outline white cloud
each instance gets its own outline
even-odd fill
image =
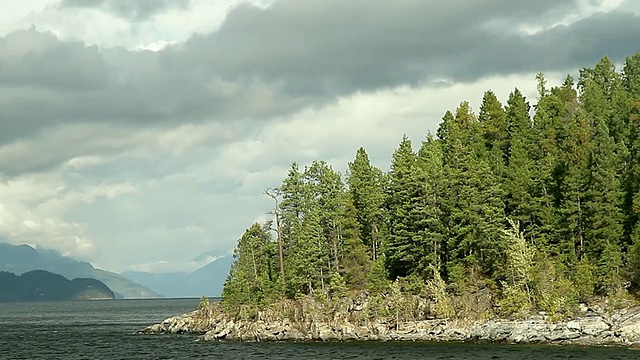
[[[261,193],[267,188],[278,186],[294,160],[303,166],[321,158],[343,173],[360,145],[366,148],[374,164],[386,170],[393,152],[405,132],[413,141],[416,149],[429,131],[435,131],[445,110],[454,110],[462,100],[468,100],[477,112],[484,90],[492,89],[503,103],[516,85],[533,105],[536,100],[534,73],[489,77],[470,82],[457,82],[455,74],[434,74],[429,83],[393,76],[394,67],[404,65],[403,59],[390,61],[384,70],[364,56],[340,70],[347,59],[339,54],[327,60],[310,45],[310,55],[290,47],[289,53],[320,64],[308,73],[304,62],[292,76],[279,47],[262,44],[275,59],[273,82],[260,78],[270,67],[255,69],[264,59],[238,56],[254,50],[251,46],[237,48],[230,64],[221,63],[240,73],[226,77],[208,64],[172,63],[164,49],[170,44],[179,44],[196,34],[208,34],[218,28],[232,7],[248,1],[266,8],[272,1],[192,0],[190,9],[175,8],[142,20],[125,20],[102,10],[59,8],[56,1],[16,0],[8,2],[11,11],[0,11],[0,37],[22,27],[54,32],[61,40],[24,33],[35,42],[28,50],[24,42],[17,41],[12,49],[25,53],[41,50],[50,41],[63,53],[68,39],[80,40],[87,45],[98,45],[95,58],[104,60],[105,78],[93,86],[114,86],[111,91],[127,93],[120,98],[114,94],[71,89],[71,96],[43,86],[44,78],[29,85],[0,88],[11,102],[38,97],[31,108],[52,103],[64,110],[78,103],[86,108],[60,115],[57,119],[32,119],[21,113],[12,119],[17,135],[4,137],[0,149],[0,235],[15,243],[27,243],[60,251],[114,271],[136,270],[157,272],[190,271],[231,250],[246,228],[256,221],[268,220],[273,201]],[[574,23],[597,11],[608,11],[632,2],[585,0],[576,12],[536,27],[525,22],[529,32],[554,25]],[[460,71],[475,74],[475,66],[486,66],[480,56],[462,63],[444,53],[432,65],[469,66]],[[351,33],[358,39],[357,44],[344,43],[318,48],[338,52],[365,45],[361,33]],[[237,39],[260,39],[260,35],[236,38],[231,27],[226,34],[231,45]],[[550,85],[559,84],[564,74],[546,74]],[[375,49],[370,54],[393,58],[393,50]],[[507,19],[485,25],[497,29],[511,24]],[[379,83],[359,84],[373,80],[364,75],[381,73]],[[132,54],[124,49],[104,49],[115,45],[138,51]],[[214,36],[201,44],[219,46]],[[278,27],[281,23],[261,18],[269,26]],[[205,110],[186,112],[181,108],[190,106]],[[306,44],[305,34],[291,38]],[[202,59],[215,55],[225,60],[224,54],[204,54]],[[20,128],[22,118],[34,124]],[[237,18],[233,26],[244,28],[244,23]],[[350,76],[351,66],[363,76]],[[293,24],[299,20],[282,10]],[[309,31],[303,20],[298,28]],[[200,82],[183,80],[190,75]],[[212,255],[193,258],[202,252]],[[288,75],[297,79],[287,84]],[[395,44],[393,35],[386,42]],[[421,61],[421,54],[410,61]],[[75,99],[92,100],[85,104]],[[141,50],[161,52],[155,55]]]
[[[97,246],[88,234],[88,228],[87,224],[71,220],[67,218],[68,213],[72,207],[93,202],[98,198],[113,199],[127,194],[135,190],[128,184],[100,184],[96,186],[71,187],[67,184],[62,173],[58,172],[25,175],[0,184],[0,235],[6,241],[17,244],[25,243],[56,250],[66,255],[85,260],[92,259],[96,254]]]
[[[183,9],[178,7],[170,8],[143,21],[133,21],[121,18],[114,14],[106,12],[101,8],[84,7],[80,8],[58,7],[60,0],[4,0],[0,8],[0,23],[0,37],[13,31],[33,27],[40,31],[53,33],[61,39],[82,41],[88,45],[97,45],[101,47],[123,46],[129,49],[146,49],[154,51],[162,50],[167,44],[183,42],[193,35],[209,33],[216,30],[225,18],[228,11],[239,4],[250,2],[263,7],[268,5],[273,1],[245,0],[191,0],[189,8]]]

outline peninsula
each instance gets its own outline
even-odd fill
[[[364,148],[359,148],[344,177],[324,161],[316,161],[302,169],[294,162],[280,186],[264,191],[273,201],[273,221],[250,226],[236,244],[233,263],[218,304],[203,304],[199,310],[147,328],[145,332],[203,332],[203,339],[260,340],[308,339],[331,340],[470,340],[596,344],[634,344],[640,340],[640,308],[636,307],[640,282],[640,53],[628,57],[621,72],[605,57],[592,68],[580,69],[577,81],[569,74],[560,86],[548,87],[544,74],[537,74],[538,89],[537,102],[533,107],[516,87],[503,105],[491,90],[485,91],[477,115],[464,100],[454,112],[446,112],[435,135],[428,134],[416,152],[406,135],[392,155],[388,173],[372,165]]]

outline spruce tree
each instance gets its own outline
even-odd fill
[[[486,156],[486,150],[482,141],[482,132],[467,102],[463,102],[458,108],[444,149],[446,155],[445,171],[448,175],[444,192],[443,210],[448,241],[447,248],[448,252],[447,269],[449,277],[460,278],[469,268],[476,267],[487,275],[495,273],[500,265],[503,252],[503,242],[499,235],[505,224],[503,194],[498,177],[494,173]]]
[[[530,156],[532,124],[529,115],[530,106],[520,91],[516,89],[510,94],[507,104],[506,111],[508,122],[508,162],[504,184],[507,195],[505,203],[507,216],[518,223],[527,232],[533,220],[533,208],[534,204],[532,194],[534,190],[533,185],[534,173],[534,163]]]
[[[389,233],[385,251],[387,269],[392,279],[410,275],[417,269],[415,265],[424,257],[422,245],[418,234],[419,230],[418,223],[421,219],[420,206],[423,185],[420,181],[416,155],[413,151],[411,142],[405,135],[393,155],[389,177],[388,203],[389,217]]]
[[[493,92],[489,90],[485,92],[481,104],[478,119],[482,127],[486,148],[490,151],[496,149],[506,161],[509,145],[509,139],[507,115],[502,106]]]
[[[640,96],[640,52],[626,58],[625,64],[623,70],[622,81],[623,85],[631,99],[637,99],[638,96]]]
[[[591,147],[589,157],[589,173],[584,206],[585,212],[585,248],[584,253],[589,259],[597,260],[598,288],[605,292],[620,286],[620,271],[622,264],[622,252],[620,246],[623,235],[623,216],[622,212],[623,194],[618,169],[619,160],[616,155],[614,139],[610,136],[604,121],[597,121],[594,131],[593,142],[597,145]]]
[[[417,219],[418,237],[421,242],[423,258],[417,264],[423,276],[429,276],[432,268],[443,272],[443,260],[446,249],[445,239],[444,216],[442,208],[443,204],[442,198],[445,180],[442,147],[441,143],[435,140],[430,134],[423,143],[417,155],[417,161],[419,181],[423,187],[420,195],[420,205],[414,209]]]
[[[255,222],[240,238],[234,251],[234,260],[223,288],[222,295],[223,301],[230,306],[239,305],[254,305],[263,306],[275,299],[274,279],[276,271],[275,263],[271,261],[275,252],[275,244],[268,230]]]
[[[379,169],[371,165],[369,158],[364,148],[358,148],[354,161],[348,164],[348,172],[347,181],[350,198],[355,208],[357,221],[360,225],[360,232],[364,244],[368,246],[370,258],[375,261],[381,252],[382,245],[384,240],[386,217],[384,209],[384,205],[386,201],[385,186],[385,180],[383,172]]]

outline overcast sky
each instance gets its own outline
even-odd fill
[[[516,85],[535,104],[535,72],[544,72],[551,85],[608,55],[617,65],[640,49],[640,0],[547,0],[525,1],[501,0],[255,0],[1,0],[0,11],[0,238],[15,244],[25,243],[54,250],[111,271],[141,270],[157,272],[193,270],[208,259],[200,254],[222,255],[231,251],[236,241],[254,221],[266,219],[272,202],[262,194],[265,188],[278,186],[293,161],[303,164],[322,158],[343,173],[358,147],[365,146],[374,164],[386,170],[393,151],[405,133],[417,144],[436,128],[445,111],[468,99],[476,112],[484,90],[493,89],[503,102]]]

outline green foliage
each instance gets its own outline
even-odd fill
[[[575,268],[575,272],[573,274],[573,283],[575,284],[575,288],[579,301],[583,302],[587,302],[594,296],[596,285],[596,275],[595,277],[596,268],[587,257],[583,257],[577,264]]]
[[[574,284],[567,275],[565,267],[559,262],[550,260],[549,258],[543,257],[536,260],[534,271],[535,304],[537,308],[546,312],[551,319],[559,319],[571,316],[576,310],[578,303],[578,294]]]
[[[381,170],[371,165],[367,154],[364,148],[360,148],[357,152],[354,161],[348,164],[348,172],[347,181],[350,200],[355,210],[356,218],[360,228],[360,236],[363,243],[367,246],[370,258],[375,261],[382,252],[387,217],[384,209],[384,205],[386,201],[385,186],[385,176]]]
[[[339,272],[334,272],[330,280],[329,287],[329,294],[333,299],[340,298],[346,296],[348,289],[344,279]]]
[[[199,303],[198,304],[198,309],[203,310],[201,309],[206,309],[209,305],[210,304],[209,299],[206,295],[203,295],[200,299]]]
[[[235,259],[223,288],[222,297],[225,306],[232,307],[242,305],[250,305],[263,306],[274,300],[274,276],[277,264],[273,261],[275,253],[275,245],[271,236],[267,229],[257,223],[248,228],[239,241],[234,252]]]
[[[455,313],[451,298],[447,291],[447,286],[436,267],[432,267],[433,275],[432,279],[427,282],[427,291],[430,292],[433,299],[433,307],[432,311],[437,317],[444,318],[454,317]]]
[[[383,293],[388,291],[391,282],[389,281],[388,276],[384,264],[384,257],[382,257],[373,262],[368,278],[368,287],[370,291],[374,294],[378,294]]]
[[[569,75],[560,86],[550,87],[542,74],[538,74],[538,101],[533,107],[516,87],[503,106],[492,91],[485,91],[477,116],[465,100],[453,112],[446,111],[435,137],[429,134],[416,153],[409,138],[405,135],[393,154],[388,174],[372,165],[365,148],[359,148],[344,177],[324,161],[315,161],[302,168],[294,162],[282,184],[271,193],[276,205],[278,242],[274,241],[266,228],[256,223],[240,238],[234,254],[235,260],[223,291],[223,305],[240,309],[244,317],[278,298],[315,295],[324,301],[340,298],[350,290],[367,290],[371,295],[373,311],[397,320],[419,318],[417,298],[428,297],[431,301],[431,313],[439,317],[475,316],[497,310],[505,316],[524,317],[539,308],[553,318],[571,316],[579,301],[589,301],[596,297],[619,297],[628,282],[634,291],[640,287],[640,53],[628,58],[619,74],[611,61],[605,57],[592,68],[581,69],[577,83]],[[278,244],[282,244],[282,262]]]
[[[529,294],[520,286],[507,283],[503,283],[502,296],[498,303],[500,314],[510,317],[525,318],[530,315],[532,309],[532,305]]]

